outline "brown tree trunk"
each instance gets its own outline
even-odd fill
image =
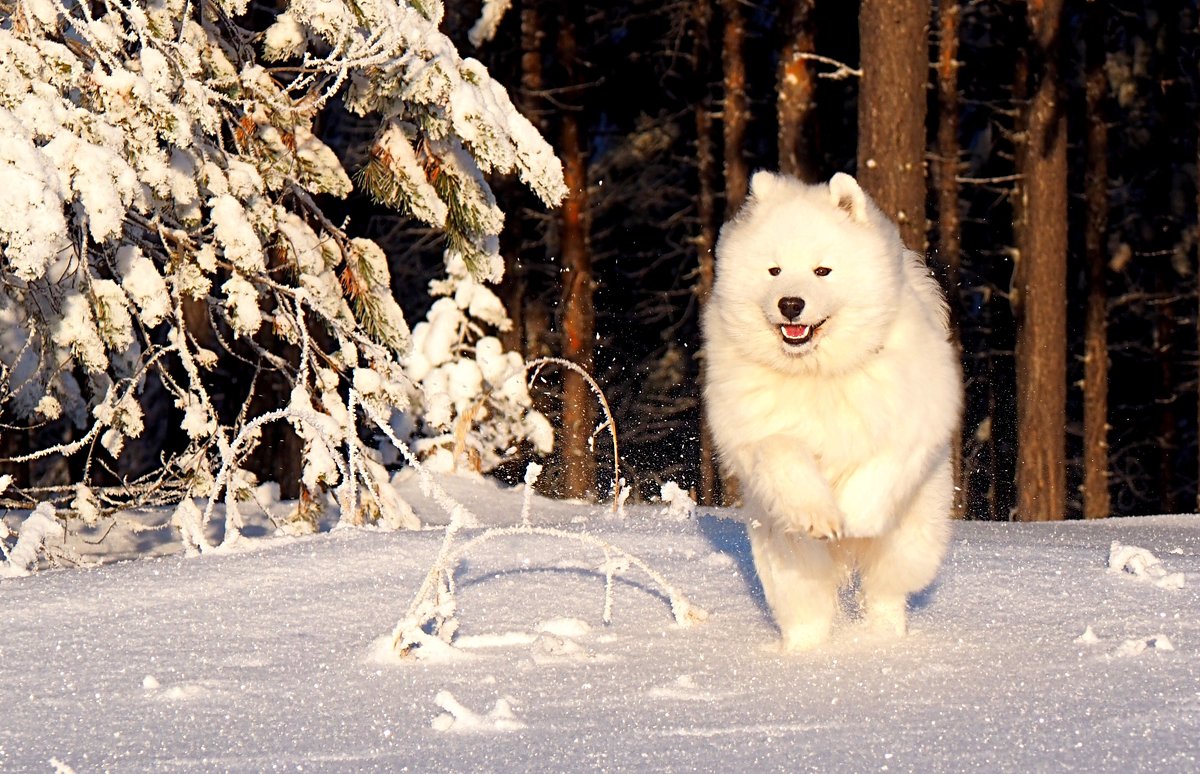
[[[740,207],[746,195],[748,186],[748,169],[744,152],[744,145],[748,116],[745,62],[743,52],[745,33],[745,23],[739,0],[721,0],[724,21],[722,41],[722,57],[724,89],[722,114],[724,142],[724,166],[726,209],[724,218],[729,219]]]
[[[560,149],[568,195],[562,204],[560,226],[560,255],[562,263],[561,342],[563,357],[591,373],[593,363],[595,328],[592,267],[587,237],[587,164],[580,132],[580,119],[578,110],[566,109],[561,112]],[[595,495],[597,464],[590,442],[595,423],[595,399],[583,377],[574,371],[566,371],[564,382],[560,452],[565,464],[562,495],[573,498],[586,498]],[[557,41],[559,57],[572,87],[580,85],[575,13],[569,11],[561,15]]]
[[[935,168],[935,181],[938,209],[938,254],[947,267],[947,280],[952,292],[951,304],[952,312],[957,313],[956,293],[961,269],[961,228],[959,172],[958,116],[959,112],[958,60],[960,4],[958,0],[938,0],[938,34],[937,87],[938,99],[937,152]]]
[[[698,186],[697,215],[699,220],[696,241],[698,264],[695,291],[701,309],[706,304],[712,288],[714,276],[714,249],[716,237],[716,209],[714,183],[716,172],[715,144],[713,140],[712,114],[706,87],[702,87],[694,109],[697,140],[696,155]],[[711,434],[703,410],[700,417],[699,504],[718,505],[720,481]],[[703,79],[708,71],[709,41],[713,12],[711,0],[698,0],[695,7],[694,46],[697,77]],[[698,386],[701,396],[703,392],[703,369],[701,369]]]
[[[1157,441],[1159,452],[1159,465],[1158,486],[1160,494],[1158,505],[1159,512],[1172,513],[1178,512],[1175,481],[1175,459],[1178,449],[1178,428],[1174,397],[1173,341],[1175,328],[1175,319],[1173,315],[1173,304],[1165,303],[1158,308],[1155,328],[1154,347],[1160,370],[1159,393],[1159,429]],[[1156,278],[1157,292],[1164,297],[1168,294],[1170,285],[1167,279],[1160,274]]]
[[[1084,410],[1083,460],[1084,468],[1082,491],[1084,518],[1091,519],[1108,517],[1111,507],[1108,471],[1108,357],[1106,323],[1107,317],[1106,256],[1108,207],[1107,132],[1104,27],[1105,11],[1102,5],[1089,9],[1085,22],[1086,50],[1086,114],[1088,123],[1085,141],[1085,198],[1086,202],[1085,257],[1087,265],[1087,302],[1085,327],[1083,400]]]
[[[281,500],[299,500],[302,492],[301,476],[304,444],[290,422],[273,422],[262,427],[259,445],[251,457],[251,467],[262,480],[274,480],[279,486]],[[250,398],[250,417],[258,416],[279,407],[288,405],[293,385],[293,379],[281,372],[267,367],[265,361],[257,379],[255,393]],[[277,355],[288,363],[299,363],[300,348],[277,336],[272,330],[265,330],[259,334],[258,342],[264,349]],[[286,271],[290,265],[285,250],[272,248],[267,251],[268,266],[274,271]],[[201,324],[209,335],[214,334],[205,318]]]
[[[1016,357],[1018,446],[1016,519],[1030,521],[1058,520],[1064,518],[1065,496],[1066,309],[1067,207],[1066,125],[1059,67],[1060,37],[1063,0],[1028,0],[1027,13],[1031,42],[1028,70],[1031,80],[1022,119],[1024,139],[1017,150],[1021,219],[1017,231],[1018,262],[1016,283],[1019,299]]]
[[[903,241],[911,249],[921,252],[926,250],[925,122],[929,59],[930,0],[861,0],[859,17],[861,75],[858,102],[858,180],[884,212],[898,223]]]
[[[520,15],[521,53],[521,104],[523,112],[539,131],[545,133],[547,126],[546,114],[541,99],[544,88],[542,44],[545,34],[539,9],[539,0],[522,0]]]
[[[723,16],[722,40],[723,100],[722,115],[724,163],[725,220],[730,219],[738,211],[747,196],[749,173],[744,151],[745,136],[749,117],[746,90],[746,75],[744,54],[745,22],[739,0],[719,0]],[[727,505],[734,505],[740,496],[737,480],[731,477],[722,480],[722,502]]]
[[[961,344],[958,339],[959,298],[958,294],[961,264],[961,223],[958,175],[960,168],[958,134],[959,93],[958,88],[959,0],[938,0],[938,55],[936,71],[938,102],[937,149],[935,168],[935,182],[938,218],[938,253],[946,268],[949,306],[955,331],[955,344],[961,356]],[[966,513],[966,488],[963,467],[962,425],[954,434],[952,453],[955,487],[953,513],[956,518],[964,518]]]
[[[786,10],[787,22],[778,70],[777,88],[778,149],[779,171],[796,176],[808,182],[815,182],[818,175],[812,145],[813,139],[811,126],[815,108],[815,78],[807,60],[802,55],[815,53],[815,34],[813,18],[816,0],[790,0]]]

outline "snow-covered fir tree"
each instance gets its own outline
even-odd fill
[[[177,503],[176,521],[187,540],[202,548],[200,507],[191,499],[248,489],[255,481],[240,465],[264,423],[290,421],[304,444],[302,479],[307,492],[336,488],[344,518],[374,517],[394,526],[412,525],[411,512],[386,491],[383,459],[363,442],[377,422],[403,424],[432,436],[418,445],[444,469],[459,455],[481,470],[495,464],[501,451],[527,439],[544,450],[550,436],[545,419],[531,408],[521,362],[489,333],[509,323],[501,304],[484,283],[498,281],[504,269],[497,242],[504,218],[484,175],[514,172],[549,206],[564,197],[561,168],[552,151],[478,61],[462,57],[440,29],[440,0],[295,0],[252,7],[249,0],[0,1],[0,410],[9,427],[70,420],[75,440],[18,454],[13,460],[79,455],[86,460],[69,508],[90,522],[133,499]],[[320,202],[349,194],[357,182],[375,198],[445,232],[447,274],[431,290],[441,297],[412,333],[390,291],[388,263],[381,248],[332,220]],[[146,478],[117,487],[92,487],[93,463],[145,432],[147,384],[157,379],[172,402],[188,445]],[[210,376],[217,362],[250,350],[258,363],[283,372],[292,385],[290,401],[258,416],[223,404]],[[349,171],[313,128],[334,104],[378,123],[366,165]],[[289,359],[261,343],[267,333],[301,353]],[[227,522],[236,536],[236,512]]]

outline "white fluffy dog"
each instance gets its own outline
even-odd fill
[[[947,546],[953,494],[950,443],[961,409],[961,370],[949,339],[945,299],[920,256],[904,248],[897,229],[848,174],[836,174],[828,184],[808,185],[789,177],[759,171],[752,177],[749,201],[719,235],[714,291],[703,315],[706,414],[723,469],[742,483],[755,565],[787,650],[807,649],[827,640],[836,611],[839,585],[857,570],[866,618],[900,635],[906,631],[907,597],[932,582]]]

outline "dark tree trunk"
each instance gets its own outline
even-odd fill
[[[1158,438],[1159,460],[1158,488],[1160,493],[1158,509],[1165,513],[1174,513],[1178,511],[1177,490],[1175,479],[1175,460],[1178,449],[1178,429],[1174,391],[1173,344],[1176,323],[1173,314],[1173,303],[1164,303],[1157,311],[1154,346],[1160,370],[1159,391],[1159,427]],[[1165,297],[1170,291],[1168,285],[1159,274],[1160,287],[1158,293]]]
[[[921,252],[926,250],[926,218],[925,147],[926,88],[929,78],[929,45],[930,0],[861,0],[859,16],[861,78],[858,102],[858,179],[884,212],[898,223],[903,241],[909,248]]]
[[[257,447],[251,455],[248,467],[263,481],[269,480],[277,482],[282,500],[299,500],[301,493],[303,443],[290,422],[274,422],[263,425]],[[247,416],[252,418],[288,404],[295,380],[292,376],[274,368],[264,359],[260,359],[260,369],[254,382],[254,393],[249,397],[250,405]],[[258,345],[290,364],[299,362],[299,347],[281,338],[267,325],[257,336]],[[286,250],[273,247],[266,250],[267,264],[272,271],[280,272],[292,270]],[[195,315],[193,331],[198,329],[215,343],[207,312],[203,305],[197,304],[190,308]],[[185,307],[184,311],[186,320],[189,307]]]
[[[744,146],[748,117],[748,109],[746,91],[746,75],[744,55],[745,22],[739,0],[721,0],[724,21],[722,41],[722,56],[724,89],[722,114],[724,142],[724,167],[726,208],[725,219],[729,219],[740,207],[746,195],[748,186],[748,168],[744,151]]]
[[[1086,204],[1085,255],[1087,267],[1087,299],[1084,339],[1084,362],[1083,515],[1088,519],[1108,517],[1111,507],[1108,470],[1108,398],[1107,291],[1106,284],[1108,199],[1107,144],[1107,112],[1104,34],[1106,13],[1102,4],[1088,10],[1085,21],[1086,69],[1085,75],[1087,130],[1085,144],[1085,196]]]
[[[1018,148],[1020,219],[1017,230],[1018,261],[1016,287],[1019,296],[1016,356],[1018,445],[1016,519],[1030,521],[1062,520],[1066,502],[1065,466],[1067,193],[1066,126],[1059,65],[1063,0],[1028,0],[1027,13],[1031,44],[1028,58],[1029,94],[1022,116],[1023,141]]]
[[[935,178],[938,219],[938,255],[946,266],[952,312],[957,316],[957,292],[961,267],[961,223],[959,174],[960,170],[958,132],[959,101],[958,70],[959,25],[960,11],[959,0],[939,0],[938,13],[938,50],[937,71],[938,115]]]
[[[561,345],[563,356],[588,372],[592,372],[595,334],[594,286],[587,234],[587,163],[580,131],[579,110],[567,109],[561,112],[560,151],[568,194],[562,205],[560,224],[560,257],[562,262]],[[586,498],[595,495],[597,464],[590,441],[595,423],[595,399],[582,375],[568,370],[564,377],[561,454],[565,464],[562,496],[574,498]],[[578,86],[582,83],[576,36],[577,13],[568,10],[561,16],[557,42],[558,54],[571,86]]]
[[[960,0],[938,0],[938,55],[936,72],[938,101],[937,148],[935,174],[938,220],[938,254],[946,269],[948,300],[955,331],[955,344],[961,355],[961,344],[957,335],[959,316],[959,287],[961,264],[961,216],[960,212],[958,118],[959,105],[958,60]],[[954,515],[960,519],[966,515],[966,487],[964,479],[961,426],[954,436],[952,454],[955,486]]]
[[[542,100],[544,88],[542,45],[545,37],[539,6],[540,0],[522,0],[520,16],[521,52],[520,99],[523,112],[539,131],[543,133],[547,130],[546,112]]]
[[[698,184],[696,249],[698,258],[695,292],[701,309],[707,301],[713,284],[714,272],[714,252],[717,224],[716,195],[714,180],[716,176],[716,159],[711,106],[709,102],[707,86],[702,84],[695,107],[696,155]],[[699,500],[702,505],[718,505],[720,496],[720,481],[713,443],[703,411],[700,411]],[[694,47],[696,75],[703,84],[707,84],[709,45],[713,13],[712,0],[698,0],[695,7],[694,30]],[[698,388],[701,395],[703,390],[703,370],[701,367]]]
[[[722,114],[724,165],[725,221],[734,216],[744,201],[748,191],[749,172],[744,150],[745,137],[749,118],[744,53],[745,21],[739,0],[719,0],[723,16],[722,41],[723,98]],[[732,505],[739,499],[740,493],[736,478],[725,478],[722,482],[722,497],[725,504]]]
[[[506,277],[499,291],[506,310],[513,324],[510,330],[499,334],[505,349],[518,352],[527,359],[537,356],[529,347],[527,307],[540,305],[540,299],[531,297],[531,287],[522,257],[538,262],[545,261],[545,250],[533,247],[543,240],[537,224],[526,209],[518,214],[518,243],[512,251],[506,255]],[[517,100],[522,113],[528,118],[543,136],[548,136],[548,124],[543,103],[544,85],[542,47],[545,35],[539,10],[539,0],[522,0],[520,10],[520,91]],[[523,252],[537,250],[537,255],[522,256]],[[514,192],[515,197],[526,194]]]
[[[802,55],[815,53],[815,39],[814,20],[815,0],[790,0],[783,12],[787,20],[778,68],[777,105],[779,170],[809,182],[817,181],[818,171],[812,146],[813,140],[812,123],[815,111],[815,78],[808,61]]]

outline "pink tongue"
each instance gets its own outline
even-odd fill
[[[782,326],[786,336],[789,338],[802,338],[807,332],[807,326],[801,325],[785,325]]]

